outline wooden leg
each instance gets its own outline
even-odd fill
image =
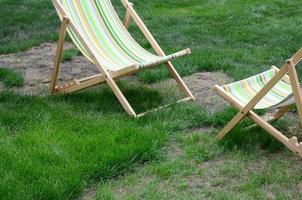
[[[288,75],[284,75],[284,77],[282,77],[282,80],[287,83],[290,84],[290,80]],[[270,67],[278,72],[281,70],[277,67],[275,66],[274,66]]]
[[[217,139],[221,140],[223,138],[234,128],[236,124],[237,124],[242,120],[245,115],[241,112],[239,112],[227,125],[223,128],[217,136]],[[222,89],[217,85],[215,85],[214,88],[213,88],[216,93],[232,105],[236,108],[236,109],[241,110],[244,106],[235,99],[229,95]]]
[[[69,22],[68,18],[66,18],[64,17],[62,21],[62,22],[59,35],[58,45],[56,51],[55,59],[53,68],[53,72],[51,78],[50,87],[50,91],[52,94],[55,93],[55,89],[58,75],[59,71],[60,65],[63,49],[65,37],[67,29],[68,24]]]
[[[126,15],[124,21],[124,25],[126,29],[128,29],[132,20],[132,18],[129,12],[127,11],[126,10]]]
[[[112,90],[127,113],[131,116],[135,117],[137,116],[135,112],[123,94],[120,90],[116,83],[115,82],[111,77],[106,75],[105,78],[105,79],[109,86]]]
[[[102,76],[108,84],[111,89],[114,93],[116,97],[117,97],[119,101],[122,105],[126,112],[131,116],[135,117],[137,116],[135,112],[117,85],[108,71],[106,71],[103,67],[98,61],[99,60],[95,59],[94,60],[97,66],[100,70],[102,74]]]
[[[302,157],[302,143],[299,144],[296,137],[292,137],[291,139],[288,138],[275,128],[255,113],[252,111],[251,110],[248,114],[249,118],[250,118],[257,124],[265,130],[271,135],[283,144],[290,150],[301,157]]]
[[[195,98],[191,92],[182,79],[176,70],[171,62],[167,62],[166,65],[169,71],[172,76],[176,81],[182,91],[185,93],[186,97],[190,97],[193,100],[195,100]]]
[[[269,121],[274,121],[278,120],[286,113],[290,110],[292,106],[290,105],[291,106],[286,106],[281,108],[275,113],[273,115],[272,119]]]
[[[225,127],[221,130],[217,137],[219,140],[223,139],[235,126],[246,116],[241,112],[239,112]]]
[[[299,118],[302,125],[302,95],[299,82],[298,81],[297,73],[295,67],[295,66],[292,60],[288,60],[289,68],[288,72],[289,76],[293,91],[297,108],[299,116]]]
[[[127,8],[126,9],[126,13],[124,21],[124,25],[126,29],[128,29],[130,24],[132,20],[131,14],[129,12]],[[133,7],[134,4],[129,2],[129,4],[128,5],[132,7]]]

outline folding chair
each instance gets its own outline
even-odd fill
[[[269,70],[255,76],[233,83],[221,86],[215,85],[214,89],[218,94],[220,96],[232,105],[239,110],[238,114],[224,127],[216,138],[220,139],[224,138],[244,117],[248,117],[257,124],[282,143],[289,149],[298,155],[302,157],[302,143],[299,143],[296,136],[289,138],[272,126],[269,122],[280,119],[283,115],[291,109],[292,105],[296,104],[300,120],[302,123],[302,96],[295,66],[300,62],[302,55],[302,47],[292,58],[287,60],[283,67],[279,69],[274,66]],[[256,109],[277,110],[270,119],[265,119],[256,114],[253,110],[258,110]]]
[[[191,53],[190,49],[186,49],[182,51],[166,56],[165,54],[133,8],[133,4],[125,0],[121,0],[126,10],[126,15],[124,25],[120,20],[111,3],[110,0],[52,0],[62,23],[60,31],[58,44],[50,86],[51,93],[69,93],[106,82],[114,93],[125,110],[129,115],[137,117],[144,115],[146,113],[136,114],[115,82],[115,79],[132,74],[147,68],[164,63],[182,91],[184,92],[186,97],[178,102],[190,100],[194,100],[194,97],[181,78],[170,61],[179,57],[187,55]],[[56,86],[66,32],[68,33],[74,43],[84,56],[99,68],[100,74],[78,80],[77,79],[67,84],[60,86]],[[127,30],[132,19],[135,22],[155,51],[157,55],[152,54],[140,46],[132,37]]]

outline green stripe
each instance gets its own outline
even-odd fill
[[[75,44],[87,59],[93,60],[88,53],[90,51],[95,55],[98,60],[106,69],[115,71],[130,66],[128,65],[136,64],[143,68],[152,65],[156,65],[186,55],[186,52],[182,51],[168,56],[158,56],[150,53],[140,46],[132,37],[125,28],[120,20],[113,7],[110,0],[87,0],[83,1],[61,0],[60,1],[67,13],[66,13],[77,30],[73,30],[72,28],[68,27],[68,33]],[[81,34],[83,40],[87,42],[89,50],[85,46],[75,33],[77,31]],[[77,13],[78,8],[81,13]],[[87,23],[87,26],[83,22]]]
[[[103,10],[98,0],[97,0],[93,2],[95,2],[101,15],[103,20],[105,23],[107,28],[110,32],[116,43],[123,49],[125,53],[133,59],[139,62],[144,61],[140,59],[136,56],[137,55],[132,54],[128,48],[124,45],[118,36],[115,32],[105,15]]]
[[[228,93],[241,102],[245,104],[249,102],[254,96],[256,94],[268,83],[268,81],[272,79],[275,74],[276,74],[274,70],[269,70],[265,72],[249,78],[244,80],[229,84],[224,86],[226,92]],[[258,103],[255,107],[255,109],[263,109],[271,107],[281,102],[289,96],[292,92],[291,86],[283,81],[279,81]],[[247,87],[243,87],[243,82],[247,83]],[[249,90],[253,91],[253,95],[248,92],[248,88],[249,88]],[[230,90],[229,92],[227,89],[228,87]]]

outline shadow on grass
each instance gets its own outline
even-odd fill
[[[58,95],[54,97],[50,97],[50,99],[54,99],[56,101],[63,101],[74,105],[79,107],[79,109],[92,110],[104,113],[116,114],[119,113],[125,113],[124,109],[117,99],[115,95],[107,85],[103,85],[100,90],[100,87],[87,90],[71,94],[65,95]],[[140,85],[136,85],[118,84],[121,90],[130,104],[136,112],[143,112],[150,109],[158,107],[164,103],[164,99],[162,95],[157,91]],[[85,106],[83,109],[83,104]]]
[[[0,116],[2,128],[5,127],[6,131],[13,135],[29,126],[32,121],[39,121],[42,119],[40,115],[44,113],[44,115],[64,115],[64,111],[95,115],[95,117],[106,116],[112,116],[126,118],[128,117],[122,106],[108,86],[100,87],[65,95],[45,96],[41,97],[35,96],[24,96],[16,94],[10,91],[5,91],[0,94],[0,101],[7,109],[10,108],[9,114]],[[129,102],[137,112],[142,112],[160,106],[163,102],[163,98],[159,92],[143,86],[139,86],[120,84],[121,89]]]
[[[91,90],[63,96],[63,95],[41,97],[33,96],[23,96],[7,91],[0,93],[0,179],[5,181],[0,181],[0,196],[6,199],[71,199],[77,197],[88,183],[118,176],[135,166],[155,158],[166,137],[166,129],[158,122],[149,122],[143,126],[126,114],[110,90],[106,87],[100,90]],[[136,87],[131,89],[123,88],[131,103],[136,104],[138,109],[147,108],[155,104],[161,103],[161,96],[157,92],[140,87]],[[150,100],[146,101],[147,96]]]
[[[260,147],[263,149],[273,153],[278,152],[284,148],[284,146],[263,129],[259,126],[255,126],[255,123],[249,119],[245,118],[222,140],[219,143],[222,147],[228,150],[236,149],[240,149],[247,152],[255,152],[256,149]],[[204,124],[208,125],[212,125],[220,131],[238,112],[233,108],[230,107],[220,112],[216,113],[208,118],[204,123]],[[272,125],[283,132],[288,131],[286,122],[281,119],[281,120],[272,123]],[[257,113],[261,115],[264,112],[262,111]],[[215,130],[215,134],[219,134],[216,132]]]
[[[71,199],[79,196],[87,184],[121,175],[135,166],[157,158],[161,148],[167,139],[168,134],[188,128],[199,126],[200,122],[206,119],[205,110],[192,103],[176,104],[160,111],[137,119],[132,118],[127,115],[108,87],[100,87],[68,95],[44,96],[23,96],[7,91],[0,93],[0,179],[5,181],[0,182],[0,196],[6,199]],[[161,93],[145,87],[120,84],[122,89],[126,96],[137,111],[142,111],[164,103]]]

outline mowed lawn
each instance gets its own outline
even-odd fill
[[[107,85],[66,96],[45,96],[41,97],[20,95],[7,90],[0,93],[0,199],[74,199],[80,196],[86,188],[99,182],[98,195],[100,199],[112,198],[114,192],[122,184],[138,190],[129,194],[129,198],[148,199],[188,197],[192,199],[207,198],[248,198],[267,199],[267,190],[280,199],[300,199],[301,194],[296,186],[302,181],[300,160],[286,150],[281,145],[258,128],[245,129],[245,134],[240,134],[249,121],[245,121],[233,131],[233,136],[223,143],[217,143],[214,138],[220,128],[235,114],[234,110],[227,108],[219,113],[209,114],[204,108],[194,103],[179,104],[139,119],[134,119],[127,116]],[[188,75],[198,71],[223,71],[235,79],[243,78],[261,71],[274,64],[279,66],[301,46],[302,10],[299,0],[288,1],[284,0],[261,1],[257,0],[218,0],[214,1],[194,0],[133,0],[136,9],[166,52],[171,53],[189,46],[194,54],[174,62],[181,75]],[[47,0],[0,0],[0,54],[18,52],[43,43],[56,40],[59,27],[59,21],[51,2]],[[151,89],[143,84],[135,85],[122,81],[118,83],[137,111],[143,111],[174,99],[164,92]],[[200,173],[193,163],[213,169],[219,165],[219,174],[228,174],[222,179],[213,179],[221,185],[228,185],[231,178],[245,176],[245,179],[237,179],[236,186],[223,190],[219,187],[190,191],[193,186],[182,182],[184,176],[190,175],[198,180],[208,172]],[[184,148],[186,158],[177,157],[176,161],[162,158],[165,146],[172,141]],[[142,82],[146,83],[159,81],[168,77],[167,71],[162,68],[142,72],[138,75]],[[21,77],[3,69],[0,73],[0,80],[8,87],[22,84]],[[129,178],[116,183],[112,179],[134,171],[143,164],[152,161],[152,165]],[[136,186],[140,179],[139,175],[146,177],[151,174],[157,179],[141,186],[145,186],[145,193],[138,193],[142,188]],[[129,30],[143,47],[150,48],[133,23]],[[251,168],[255,173],[245,173],[246,166],[257,162],[261,159],[266,159],[274,163],[266,162]],[[196,129],[203,126],[212,127],[211,131],[202,129],[187,136],[189,130]],[[124,11],[119,1],[113,0],[114,4],[122,17]],[[285,130],[289,121],[276,124]],[[158,189],[157,185],[161,186],[159,193],[152,196]],[[231,194],[224,196],[228,189],[232,190]],[[223,161],[215,163],[217,157]],[[200,137],[201,132],[208,132]]]

